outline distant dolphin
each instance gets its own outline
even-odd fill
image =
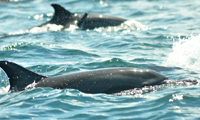
[[[82,21],[84,22],[80,22],[77,26],[81,29],[84,30],[88,29],[92,29],[101,27],[116,26],[117,26],[126,21],[126,19],[116,17],[112,16],[110,16],[99,14],[88,14],[86,18],[83,20]],[[69,12],[69,11],[65,9],[61,6],[57,4],[51,4],[55,11],[53,18],[49,21],[41,25],[40,25],[36,27],[41,27],[47,24],[52,24],[61,25],[63,26],[62,30],[63,30],[70,27],[70,25],[73,25],[80,21],[80,20],[84,18],[83,15]]]
[[[50,24],[61,25],[62,28],[59,30],[63,31],[71,27],[69,26],[74,25],[78,27],[78,29],[82,30],[93,29],[101,27],[116,26],[120,25],[121,24],[126,21],[128,20],[126,19],[125,19],[117,17],[105,15],[99,14],[87,14],[89,13],[80,14],[72,13],[65,9],[61,6],[57,4],[51,4],[51,5],[54,9],[55,12],[53,18],[49,21],[40,25],[37,26],[25,31],[22,33],[8,33],[0,34],[1,39],[2,38],[14,36],[24,35],[30,33],[30,31],[35,30],[33,29],[39,27],[39,28]]]
[[[83,72],[75,73],[73,73],[65,75],[53,77],[49,77],[37,74],[23,67],[12,62],[6,61],[0,61],[0,67],[4,70],[7,75],[9,79],[10,85],[10,90],[11,92],[15,92],[24,90],[28,87],[26,86],[34,85],[31,87],[49,87],[57,89],[77,89],[82,92],[89,93],[104,93],[108,94],[117,93],[122,91],[136,88],[140,88],[144,86],[158,85],[163,83],[164,80],[168,79],[167,77],[163,76],[156,72],[151,70],[140,70],[132,68],[117,68],[101,69]]]

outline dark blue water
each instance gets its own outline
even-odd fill
[[[14,36],[0,38],[0,60],[7,60],[15,62],[37,73],[50,76],[57,76],[75,72],[86,71],[100,68],[119,67],[132,67],[142,69],[151,69],[171,79],[200,79],[200,47],[199,49],[200,41],[199,28],[200,22],[200,1],[196,0],[190,1],[181,0],[177,1],[171,0],[111,0],[46,0],[14,0],[9,2],[1,2],[0,7],[0,34],[7,33],[14,35]],[[173,84],[162,86],[153,86],[147,90],[144,88],[127,93],[123,93],[119,96],[115,95],[97,94],[86,94],[77,90],[69,89],[59,90],[48,88],[38,88],[15,93],[7,93],[9,81],[2,69],[0,72],[0,119],[99,119],[189,119],[196,119],[200,118],[200,89],[199,85],[193,85]],[[129,19],[128,22],[116,27],[100,28],[94,30],[82,31],[71,28],[61,32],[59,26],[48,26],[40,29],[35,28],[30,31],[26,31],[51,19],[55,10],[49,5],[52,3],[57,3],[72,12],[81,13],[99,13],[116,16]],[[28,34],[22,35],[24,33]]]

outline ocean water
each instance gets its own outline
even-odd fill
[[[14,0],[6,1],[0,0],[0,34],[8,33],[11,35],[4,37],[0,37],[0,60],[8,60],[19,64],[30,70],[43,75],[52,76],[64,75],[68,73],[79,72],[102,68],[119,67],[132,67],[140,69],[151,69],[173,80],[192,79],[200,80],[200,33],[199,29],[200,21],[200,1],[196,0],[191,1],[181,0],[178,1],[170,0],[80,0]],[[200,119],[200,88],[199,84],[171,84],[159,86],[152,86],[146,90],[147,88],[135,89],[130,93],[125,92],[119,95],[95,94],[88,94],[72,89],[66,89],[60,90],[48,88],[39,88],[13,93],[8,93],[9,85],[8,76],[0,69],[0,119],[113,119],[187,119]],[[82,31],[74,29],[74,27],[68,29],[64,31],[60,31],[60,26],[48,26],[41,28],[33,28],[51,19],[55,10],[49,4],[56,3],[61,5],[69,11],[77,13],[95,13],[116,16],[128,19],[126,23],[116,27],[100,28],[93,30]]]

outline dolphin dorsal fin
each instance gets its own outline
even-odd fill
[[[10,85],[10,89],[11,91],[15,91],[15,92],[24,90],[26,86],[34,82],[34,81],[37,82],[44,78],[46,78],[46,76],[40,75],[29,70],[19,65],[12,62],[6,61],[0,61],[0,67],[4,70],[7,75],[9,79]]]
[[[88,13],[85,13],[78,23],[77,26],[80,28],[78,29],[82,29],[85,23],[85,21],[88,15]]]
[[[74,14],[70,12],[61,6],[57,4],[51,4],[51,5],[54,9],[55,12],[53,17],[50,22],[50,23],[60,25],[65,25],[68,18],[69,19],[71,16],[72,15]]]

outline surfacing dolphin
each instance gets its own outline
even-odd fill
[[[80,14],[72,13],[67,10],[61,6],[57,4],[51,4],[51,5],[54,9],[55,12],[53,18],[49,21],[25,31],[22,33],[17,33],[19,32],[13,33],[8,33],[0,34],[1,39],[2,38],[14,36],[24,35],[30,33],[32,32],[30,31],[35,31],[35,27],[37,32],[38,30],[38,28],[44,27],[50,25],[60,25],[59,30],[63,31],[69,28],[71,27],[69,26],[77,26],[76,30],[77,29],[85,30],[89,29],[93,29],[101,27],[116,26],[117,26],[127,21],[127,19],[111,16],[99,14],[87,14],[89,13]]]
[[[4,70],[7,75],[9,79],[10,85],[10,91],[13,92],[21,91],[25,90],[28,86],[33,85],[31,86],[32,88],[39,87],[49,87],[57,89],[76,89],[82,92],[87,93],[104,93],[108,94],[117,93],[122,91],[136,88],[140,88],[145,86],[149,86],[162,84],[164,80],[168,79],[168,78],[154,71],[150,70],[140,70],[132,68],[117,68],[99,69],[90,71],[75,73],[73,73],[65,75],[53,77],[49,77],[37,74],[15,63],[7,61],[0,61],[0,67]]]
[[[51,5],[54,9],[55,12],[53,18],[49,21],[43,24],[38,26],[39,27],[41,27],[47,24],[52,24],[61,25],[63,26],[62,30],[66,30],[65,29],[70,27],[70,25],[73,25],[79,22],[77,26],[81,29],[84,30],[88,29],[92,29],[101,27],[116,26],[117,26],[126,21],[127,20],[122,18],[111,16],[99,14],[88,14],[84,19],[84,15],[88,13],[86,13],[82,15],[80,14],[72,13],[67,10],[61,6],[57,4],[51,4]],[[82,20],[80,23],[79,21],[82,19]]]

